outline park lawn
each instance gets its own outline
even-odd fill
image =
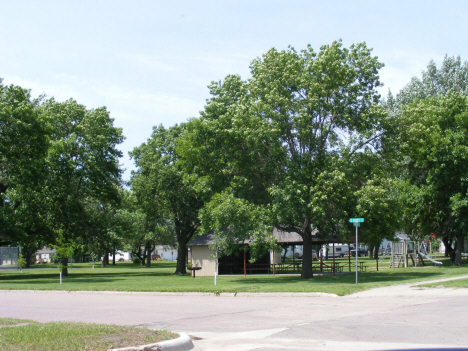
[[[419,287],[433,288],[468,288],[468,279],[458,279],[456,280],[448,281],[429,284],[420,285]]]
[[[14,351],[19,350],[40,351],[44,350],[55,351],[64,350],[75,351],[106,350],[113,348],[144,345],[177,338],[178,334],[163,330],[152,330],[144,328],[127,327],[111,325],[88,324],[82,323],[59,322],[41,323],[27,320],[9,319],[0,318],[0,349]]]
[[[151,269],[125,262],[118,262],[116,266],[110,266],[92,269],[89,264],[74,264],[75,269],[69,269],[70,275],[63,278],[63,283],[59,285],[59,269],[37,269],[25,270],[21,273],[17,271],[0,271],[0,289],[7,290],[54,290],[77,291],[130,291],[153,292],[206,292],[210,293],[267,292],[319,292],[345,295],[360,291],[384,286],[416,282],[427,280],[446,278],[468,274],[468,266],[455,267],[448,260],[444,259],[444,266],[440,267],[434,266],[389,269],[387,263],[379,264],[379,271],[375,271],[375,261],[367,258],[358,258],[368,266],[368,272],[359,273],[359,285],[355,284],[354,267],[351,273],[346,273],[335,275],[315,275],[314,279],[301,280],[299,274],[255,275],[223,275],[218,277],[216,287],[213,277],[199,277],[193,278],[188,275],[175,275],[175,262],[161,261],[153,262]],[[346,262],[346,257],[340,261]],[[347,266],[344,271],[349,271]]]

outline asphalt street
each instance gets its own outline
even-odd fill
[[[112,292],[13,291],[0,291],[0,317],[30,319],[43,322],[52,321],[67,321],[101,323],[149,327],[187,333],[194,339],[195,351],[234,350],[385,350],[408,349],[468,349],[468,289],[426,289],[413,285],[401,285],[367,291],[343,297],[325,294],[313,295],[264,294],[260,295],[227,294],[220,296],[193,294],[126,293]]]

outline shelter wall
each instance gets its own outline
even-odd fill
[[[192,266],[197,267],[203,267],[198,271],[196,272],[196,276],[214,276],[216,269],[216,260],[210,257],[214,252],[206,245],[199,245],[195,246],[191,246]]]

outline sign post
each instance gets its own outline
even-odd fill
[[[356,264],[355,271],[356,269],[355,275],[356,273],[356,286],[358,283],[358,227],[361,225],[359,224],[364,222],[364,218],[350,218],[349,221],[351,223],[356,227],[355,249]]]

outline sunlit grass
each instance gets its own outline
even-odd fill
[[[77,323],[62,322],[40,323],[24,320],[4,319],[0,319],[0,349],[14,351],[18,350],[39,351],[47,350],[52,351],[67,350],[72,351],[91,350],[95,351],[123,347],[154,343],[175,338],[179,335],[166,331],[157,331],[144,328],[126,327],[121,326]]]
[[[420,285],[420,287],[437,288],[468,288],[468,279],[458,279],[456,280],[448,281],[429,284]]]
[[[218,277],[216,287],[213,277],[199,277],[193,278],[188,275],[183,276],[173,274],[175,270],[175,262],[163,261],[153,262],[151,269],[125,262],[118,262],[116,266],[97,267],[93,270],[90,263],[73,265],[77,268],[69,269],[70,275],[63,278],[63,283],[59,285],[59,269],[42,270],[36,269],[26,270],[21,273],[17,271],[0,271],[0,289],[88,291],[132,291],[155,292],[208,292],[219,293],[226,292],[230,293],[247,292],[323,292],[344,295],[363,290],[390,285],[417,282],[434,279],[439,279],[468,274],[468,266],[455,267],[449,260],[441,257],[437,259],[444,261],[444,266],[440,267],[428,262],[426,266],[422,267],[398,268],[390,269],[387,263],[379,264],[379,269],[377,273],[375,259],[359,258],[367,267],[367,272],[359,272],[359,284],[355,285],[354,259],[351,260],[351,268],[345,266],[344,273],[335,275],[315,275],[313,279],[300,279],[300,274],[290,275],[283,274],[271,275],[223,275]],[[350,261],[346,258],[338,260],[344,264]]]

